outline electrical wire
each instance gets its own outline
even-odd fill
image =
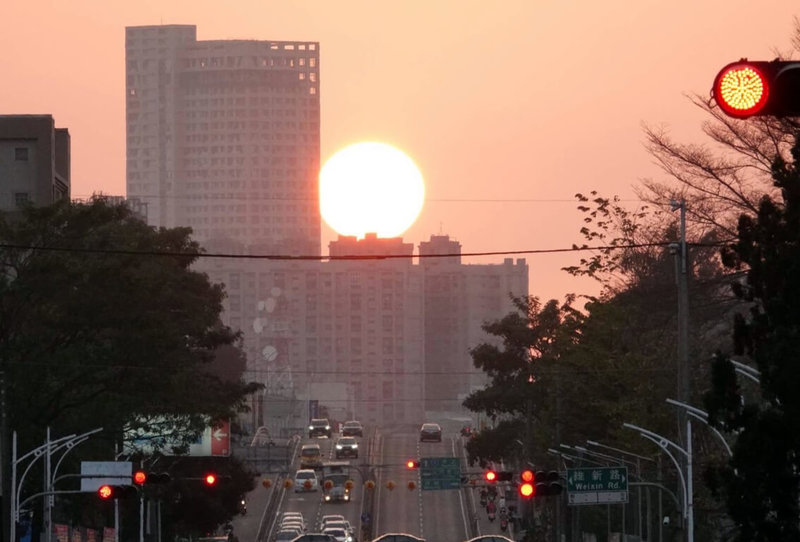
[[[380,254],[358,255],[298,255],[276,254],[246,254],[162,251],[137,251],[133,250],[25,245],[0,243],[0,249],[9,250],[42,251],[110,255],[149,256],[214,258],[285,261],[333,261],[437,258],[532,255],[574,252],[599,251],[663,247],[668,247],[674,243],[665,241],[648,243],[634,243],[623,245],[583,246],[574,245],[570,248],[536,249],[434,254]],[[722,241],[711,243],[686,243],[692,247],[718,247],[727,246],[727,242]]]

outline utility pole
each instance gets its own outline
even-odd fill
[[[688,253],[686,239],[686,203],[684,199],[670,202],[671,210],[680,210],[680,239],[676,252],[677,260],[676,279],[678,294],[678,305],[677,370],[677,390],[678,400],[686,404],[690,404],[689,352],[688,343],[688,303],[689,299],[688,292]],[[684,411],[679,411],[679,428],[685,427],[687,415]],[[683,444],[686,445],[686,435],[684,435]]]
[[[9,539],[10,531],[10,526],[5,525],[5,521],[9,521],[12,514],[11,499],[12,491],[9,477],[10,465],[10,448],[9,431],[7,413],[7,396],[6,375],[5,371],[0,371],[0,498],[2,501],[2,510],[0,514],[2,529],[2,542],[14,542]]]

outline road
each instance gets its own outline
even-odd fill
[[[420,471],[406,467],[407,460],[429,457],[460,457],[463,472],[467,470],[462,438],[456,433],[444,433],[442,442],[420,442],[417,427],[378,429],[372,440],[373,451],[370,457],[365,457],[366,439],[359,439],[361,457],[350,461],[355,468],[351,471],[354,484],[351,503],[323,503],[321,491],[309,492],[283,488],[279,483],[266,490],[260,484],[248,497],[248,515],[234,520],[234,531],[241,542],[271,542],[277,530],[277,520],[283,511],[295,511],[303,514],[309,532],[318,531],[320,518],[325,514],[343,514],[355,528],[358,537],[360,530],[364,492],[372,490],[375,501],[374,516],[369,518],[373,528],[373,538],[385,533],[408,533],[431,542],[462,542],[470,538],[469,523],[477,518],[478,534],[503,534],[510,537],[509,532],[503,533],[499,526],[499,521],[489,522],[485,510],[479,506],[479,487],[456,490],[421,490]],[[303,439],[299,444],[313,441],[319,443],[324,457],[333,459],[335,436],[331,439]],[[279,502],[278,513],[267,518],[263,509],[274,491]],[[365,489],[364,482],[369,466],[375,475],[376,487],[371,490]],[[260,524],[266,536],[257,541]],[[297,466],[297,456],[289,475],[291,479]],[[413,489],[409,489],[409,481],[414,483]]]
[[[357,471],[353,471],[351,477],[354,482],[350,503],[324,503],[322,487],[315,491],[309,491],[299,490],[295,487],[282,491],[279,509],[281,513],[286,511],[301,512],[305,520],[308,532],[320,532],[320,519],[326,514],[342,514],[357,530],[359,523],[364,488]],[[323,458],[334,459],[334,445],[336,438],[335,434],[333,438],[304,439],[302,443],[313,442],[320,444]],[[277,532],[277,525],[269,525],[270,536]],[[357,465],[366,458],[359,457],[358,459],[351,459],[351,464]],[[297,466],[296,460],[292,465]]]

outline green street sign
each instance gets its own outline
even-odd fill
[[[461,489],[461,467],[459,458],[455,457],[433,457],[431,458],[420,458],[420,466],[421,490],[436,490]]]
[[[567,482],[568,504],[577,505],[628,503],[628,475],[626,467],[598,467],[596,468],[583,468],[567,469]]]

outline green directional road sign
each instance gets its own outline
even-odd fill
[[[583,468],[567,469],[567,481],[568,503],[572,505],[582,505],[624,503],[628,502],[628,476],[626,467],[599,467],[597,468]]]
[[[430,458],[420,458],[420,466],[421,490],[436,490],[457,489],[461,489],[461,467],[459,458],[455,457],[434,457]]]

